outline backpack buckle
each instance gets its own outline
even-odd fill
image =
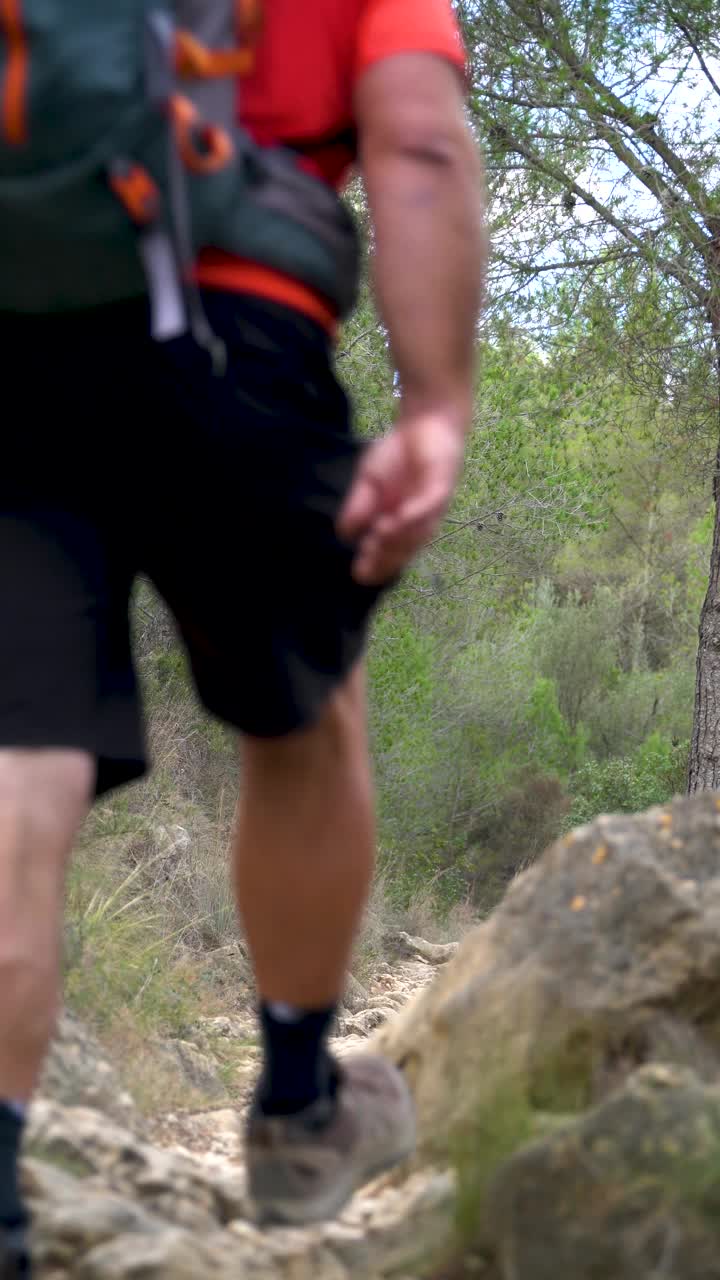
[[[211,174],[225,168],[234,156],[234,146],[230,135],[221,127],[202,120],[194,104],[182,95],[173,95],[169,104],[169,109],[179,153],[187,169],[195,174]]]

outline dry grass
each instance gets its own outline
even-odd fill
[[[150,1118],[160,1112],[189,1110],[202,1107],[207,1101],[204,1095],[193,1087],[177,1065],[165,1054],[159,1054],[149,1037],[139,1028],[129,1013],[117,1018],[103,1036],[104,1047],[113,1062],[117,1064],[120,1079],[131,1095],[139,1111]]]
[[[208,952],[233,942],[238,936],[238,926],[229,873],[229,847],[232,831],[232,816],[222,797],[214,823],[200,812],[188,812],[184,822],[167,822],[155,826],[148,842],[138,841],[128,850],[128,856],[143,868],[143,878],[152,899],[162,905],[162,911],[170,926],[182,939],[185,946],[193,951]]]

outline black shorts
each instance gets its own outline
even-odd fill
[[[160,346],[149,339],[145,304],[131,303],[68,317],[0,316],[3,399],[0,436],[0,747],[80,747],[98,758],[98,793],[140,775],[145,767],[142,722],[129,639],[128,603],[138,573],[150,577],[174,615],[189,655],[198,694],[209,711],[249,736],[279,736],[310,722],[362,652],[367,621],[379,592],[355,584],[350,575],[351,550],[335,534],[335,517],[351,480],[359,448],[350,428],[347,400],[333,373],[329,340],[317,325],[282,306],[214,291],[205,296],[209,319],[229,350],[227,373],[214,377],[206,356],[188,336]]]

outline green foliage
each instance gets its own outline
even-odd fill
[[[382,611],[371,649],[371,698],[385,870],[397,896],[405,901],[432,879],[439,904],[469,893],[480,911],[492,906],[511,878],[567,825],[602,809],[642,807],[682,788],[683,754],[691,725],[697,595],[704,589],[709,534],[705,496],[657,446],[641,400],[621,389],[607,401],[627,423],[604,453],[612,479],[595,488],[581,522],[538,523],[520,491],[521,471],[485,450],[486,475],[471,467],[457,502],[470,511],[470,492],[483,488],[487,508],[505,485],[504,517],[452,524]],[[558,437],[575,476],[591,472],[598,464],[595,439],[577,414]],[[523,458],[539,472],[558,461],[528,447]],[[531,405],[538,384],[524,383]],[[671,746],[671,764],[657,743]],[[490,572],[490,556],[503,572]]]
[[[458,6],[474,66],[472,108],[489,157],[499,235],[498,276],[509,294],[520,284],[536,281],[539,323],[559,314],[571,325],[578,325],[578,297],[597,280],[630,330],[637,311],[662,299],[667,320],[657,336],[677,335],[676,308],[668,304],[674,291],[695,309],[696,328],[706,324],[708,253],[719,203],[716,172],[715,85],[709,68],[716,53],[715,35],[694,0],[649,5],[640,0],[617,4],[577,4],[570,0],[541,5],[520,0],[459,0]],[[532,209],[533,235],[527,236],[528,208]],[[693,326],[687,313],[680,325]]]
[[[684,789],[688,742],[675,743],[654,731],[632,756],[588,761],[573,779],[573,802],[567,825],[575,826],[589,821],[600,813],[633,812],[667,802],[671,797]]]
[[[597,588],[588,602],[583,604],[578,592],[572,592],[564,602],[556,603],[551,589],[545,583],[545,590],[536,606],[536,642],[540,668],[555,683],[560,711],[571,731],[577,733],[594,692],[611,688],[617,668],[618,600],[605,588]]]
[[[537,677],[531,693],[528,714],[528,726],[534,734],[544,766],[561,776],[565,777],[583,763],[586,747],[586,735],[582,725],[571,730],[559,707],[556,680],[545,677]]]
[[[373,643],[369,658],[369,675],[375,701],[382,703],[383,715],[373,722],[375,750],[382,755],[410,752],[416,760],[428,749],[428,742],[422,740],[433,698],[433,637],[418,630],[409,617],[391,604],[381,613],[374,631]]]
[[[453,1162],[458,1178],[458,1192],[456,1204],[456,1227],[461,1247],[482,1244],[485,1205],[499,1169],[514,1152],[543,1132],[528,1098],[526,1081],[512,1077],[505,1080],[487,1101],[463,1138],[457,1142],[453,1154]]]

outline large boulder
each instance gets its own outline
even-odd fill
[[[455,1276],[481,1272],[494,1280],[550,1280],[559,1274],[577,1280],[700,1280],[720,1273],[720,801],[707,793],[635,816],[603,817],[565,838],[513,884],[495,914],[468,938],[434,983],[375,1037],[375,1045],[403,1067],[416,1096],[420,1130],[419,1162],[455,1163],[460,1175],[459,1219],[463,1226],[466,1256]]]
[[[419,1113],[421,1158],[448,1160],[480,1114],[487,1114],[510,1088],[523,1098],[530,1115],[579,1111],[605,1096],[639,1066],[650,1061],[690,1065],[708,1079],[720,1077],[720,799],[708,794],[635,816],[603,817],[556,843],[534,867],[516,880],[493,916],[469,936],[435,981],[377,1034],[375,1045],[403,1067],[415,1093]]]

